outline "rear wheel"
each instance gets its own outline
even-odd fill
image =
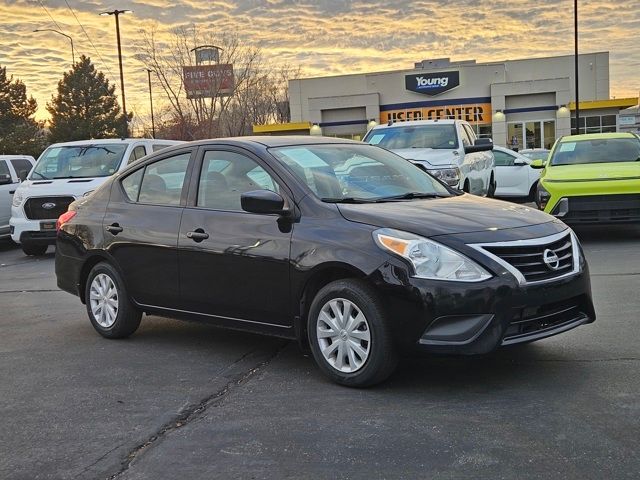
[[[491,175],[488,189],[487,193],[487,197],[492,198],[495,196],[496,188],[497,188],[497,184],[495,180],[494,175],[492,172]]]
[[[397,355],[389,329],[389,323],[380,298],[370,286],[360,280],[339,280],[329,284],[319,291],[310,307],[308,325],[309,339],[314,359],[324,374],[336,383],[353,387],[366,387],[382,382],[392,374],[397,364]]]
[[[45,245],[28,245],[22,244],[21,247],[24,254],[30,256],[43,256],[46,252],[49,246]]]
[[[141,321],[141,313],[130,301],[121,277],[113,266],[105,262],[95,265],[89,274],[85,288],[85,298],[88,315],[93,326],[99,334],[107,338],[121,338],[128,337],[136,331]]]
[[[530,192],[529,190],[528,200],[531,202],[535,202],[536,200],[536,195],[538,183],[537,180],[531,187]]]
[[[465,180],[463,187],[463,191],[466,193],[470,193],[470,188],[469,181],[467,180]]]

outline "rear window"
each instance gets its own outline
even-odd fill
[[[623,162],[640,161],[640,140],[633,138],[602,138],[594,139],[571,141],[565,141],[558,143],[552,154],[551,165],[561,165],[603,163]]]

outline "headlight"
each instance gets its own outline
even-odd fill
[[[492,276],[475,262],[461,254],[441,244],[413,234],[393,229],[380,229],[373,232],[374,240],[379,247],[402,257],[411,262],[414,269],[414,276],[418,278],[455,281],[476,282],[488,279]]]
[[[19,207],[22,203],[24,199],[23,193],[18,190],[14,193],[12,201],[12,206],[17,207]]]
[[[548,203],[551,197],[551,194],[544,187],[540,181],[538,184],[536,196],[536,202],[540,210],[544,210]]]
[[[460,172],[458,168],[454,167],[455,168],[436,169],[432,170],[428,170],[429,173],[440,180],[446,183],[450,186],[454,186],[458,185],[460,178]]]

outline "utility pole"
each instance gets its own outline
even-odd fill
[[[575,50],[574,54],[575,66],[575,107],[576,129],[576,133],[580,135],[580,120],[579,97],[579,75],[578,52],[578,0],[574,0],[574,32]]]
[[[152,70],[147,68],[148,78],[149,93],[150,103],[151,112],[152,130],[152,136],[155,140],[156,135],[155,130],[155,128],[154,113],[153,108],[152,87],[151,80],[151,74]]]
[[[117,43],[120,77],[121,88],[122,102],[122,106],[123,112],[127,126],[127,136],[128,134],[128,120],[126,107],[126,103],[124,81],[122,60],[121,45],[119,22],[119,15],[133,12],[130,10],[116,10],[111,11],[103,12],[99,15],[103,16],[107,15],[111,15],[115,16]]]

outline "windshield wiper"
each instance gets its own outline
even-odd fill
[[[334,197],[324,197],[320,200],[327,203],[346,203],[353,204],[370,203],[374,203],[378,199],[368,199],[352,197],[343,197],[345,198],[338,197],[332,198]]]
[[[434,193],[413,192],[409,192],[401,195],[394,196],[384,197],[377,199],[378,201],[399,200],[417,199],[430,198],[444,198],[449,196],[447,195],[442,195]]]
[[[33,175],[35,174],[39,176],[43,179],[46,180],[47,180],[51,179],[47,177],[40,173],[40,172],[35,171],[31,174]]]

